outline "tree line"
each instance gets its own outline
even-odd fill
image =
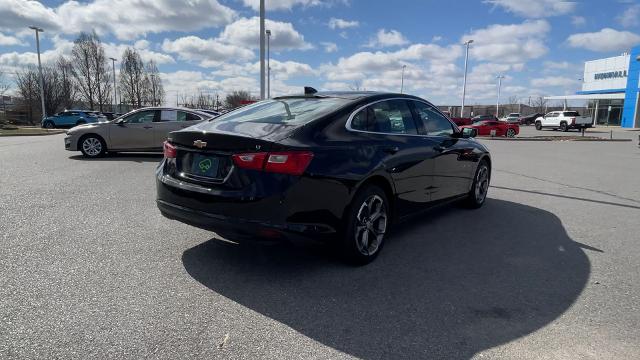
[[[102,111],[114,110],[113,76],[110,60],[105,56],[104,46],[95,32],[83,33],[75,40],[70,57],[61,56],[55,61],[42,65],[45,108],[47,115],[52,115],[64,109],[69,109],[77,106],[84,109]],[[116,103],[123,104],[130,108],[137,108],[145,106],[159,106],[164,102],[165,92],[156,63],[152,59],[145,63],[136,49],[126,48],[119,63],[120,70],[116,83],[119,98]],[[41,114],[40,86],[38,68],[32,65],[18,71],[15,78],[17,94],[31,121]]]

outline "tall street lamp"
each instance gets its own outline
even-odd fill
[[[270,93],[270,42],[271,30],[267,29],[266,31],[267,39],[267,98],[271,98]]]
[[[506,76],[502,75],[498,75],[497,77],[498,81],[497,104],[496,102],[496,118],[498,118],[499,114],[500,95],[501,87],[501,83],[502,79]]]
[[[403,91],[404,76],[405,68],[406,70],[406,65],[404,65],[402,66],[401,83],[401,87],[400,92],[402,95]]]
[[[110,56],[110,60],[112,60],[113,72],[113,83],[114,89],[113,87],[114,95],[114,103],[113,110],[116,114],[118,112],[117,109],[117,104],[116,83],[115,66],[115,62],[118,60]]]
[[[471,39],[462,44],[466,46],[465,59],[464,68],[463,87],[462,96],[461,111],[460,116],[463,117],[464,115],[465,100],[466,90],[466,85],[467,69],[468,61],[469,49],[470,45],[474,40]]]
[[[44,94],[44,85],[42,69],[41,64],[40,53],[39,36],[39,32],[44,32],[44,29],[34,26],[29,26],[29,28],[35,31],[36,39],[37,52],[39,72],[40,94],[41,100],[42,114],[43,120],[47,116],[46,114]]]
[[[260,99],[263,100],[265,99],[265,0],[260,0],[260,62]]]

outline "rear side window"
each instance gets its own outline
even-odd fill
[[[279,98],[263,101],[243,107],[210,120],[217,122],[246,122],[299,125],[307,123],[317,118],[328,114],[349,103],[348,99],[334,98],[293,97],[289,98]]]
[[[359,111],[352,119],[351,124],[351,128],[355,130],[395,134],[417,134],[417,129],[409,107],[405,100],[388,100],[375,103]]]
[[[450,121],[430,106],[424,103],[415,101],[414,103],[416,112],[423,124],[428,135],[440,136],[447,135],[452,135],[454,131]]]
[[[569,117],[575,117],[579,116],[579,113],[575,111],[567,111],[569,112],[564,112],[564,116]]]

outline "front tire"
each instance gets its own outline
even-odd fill
[[[81,139],[79,143],[79,147],[82,153],[86,157],[91,158],[95,158],[103,156],[106,152],[106,145],[103,139],[96,135],[87,135]]]
[[[43,128],[48,129],[53,129],[55,128],[55,124],[51,121],[45,121],[43,125]]]
[[[515,135],[515,130],[511,128],[509,128],[506,133],[506,137],[510,138],[514,138],[516,134]]]
[[[486,199],[490,182],[490,169],[487,160],[481,160],[477,167],[473,182],[472,187],[465,200],[464,201],[466,206],[473,209],[480,208],[484,203]]]
[[[539,131],[542,130],[542,126],[540,121],[536,121],[535,124],[536,131],[537,130]]]
[[[390,224],[390,216],[388,200],[383,190],[376,186],[370,185],[360,190],[354,198],[346,215],[346,224],[343,235],[341,252],[349,263],[360,265],[368,264],[376,258],[382,249]]]

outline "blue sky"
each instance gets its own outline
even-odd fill
[[[504,98],[515,96],[525,99],[531,96],[569,94],[579,90],[584,61],[616,55],[640,43],[640,2],[613,0],[567,1],[539,0],[415,0],[411,1],[317,0],[267,0],[267,27],[272,29],[272,95],[299,92],[305,84],[321,89],[354,89],[399,91],[402,66],[406,64],[405,91],[444,105],[460,103],[464,55],[463,40],[474,39],[470,54],[467,103],[494,103],[496,94],[496,75],[505,74],[502,91]],[[70,54],[73,39],[82,31],[96,30],[105,44],[107,55],[119,58],[126,45],[136,47],[145,59],[154,59],[159,65],[170,102],[176,94],[217,93],[240,89],[259,94],[257,0],[126,1],[122,0],[48,1],[0,0],[0,69],[10,76],[22,66],[36,63],[34,35],[26,26],[36,24],[46,29],[41,43],[44,62]]]

